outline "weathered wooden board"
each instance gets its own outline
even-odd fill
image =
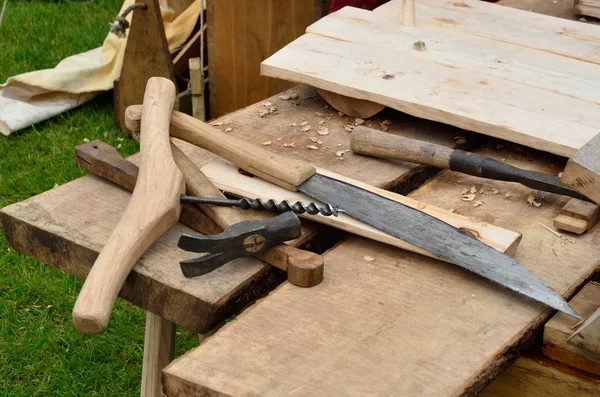
[[[0,213],[7,239],[17,250],[79,277],[85,277],[101,248],[114,228],[130,197],[128,192],[94,176],[86,176],[20,203],[5,207]],[[178,225],[152,246],[136,266],[122,291],[121,296],[150,311],[197,332],[204,332],[270,288],[280,281],[269,268],[254,260],[237,261],[212,274],[196,279],[187,279],[181,275],[178,261],[190,255],[175,247],[180,233],[192,231],[182,225]],[[284,101],[275,96],[269,100],[279,111],[261,119],[258,113],[266,108],[257,104],[227,116],[219,128],[232,128],[231,133],[259,144],[269,135],[274,143],[269,149],[282,149],[276,137],[285,138],[282,142],[306,137],[299,129],[288,125],[303,120],[316,127],[319,121],[325,120],[332,133],[323,140],[332,139],[349,147],[348,133],[342,127],[351,120],[335,115],[330,118],[316,116],[315,111],[327,112],[324,103],[312,88],[298,87],[298,99]],[[383,186],[406,178],[415,181],[420,177],[417,171],[424,168],[402,163],[388,164],[374,161],[379,167],[349,153],[344,161],[337,160],[335,153],[319,156],[298,144],[298,148],[289,148],[290,152],[325,168],[330,167],[340,173]],[[409,117],[396,118],[390,115],[390,130],[398,132],[406,130],[409,135],[432,133],[433,140],[451,145],[455,136],[464,136],[465,132],[432,123],[420,121],[411,126]],[[200,167],[216,157],[212,154],[182,142],[181,147]],[[130,159],[136,163],[137,155]]]
[[[593,374],[600,376],[600,354],[591,346],[594,341],[576,336],[570,340],[567,340],[575,330],[571,328],[577,322],[557,314],[544,326],[544,347],[543,351],[544,355],[552,359]],[[571,301],[573,308],[585,318],[593,313],[600,305],[600,286],[596,283],[588,283]]]
[[[596,18],[600,18],[600,0],[575,0],[575,6],[573,10],[576,14],[590,16]]]
[[[600,126],[600,59],[596,59],[600,46],[600,27],[585,24],[586,37],[570,39],[559,49],[535,49],[532,43],[513,43],[513,36],[525,33],[502,23],[498,32],[492,22],[485,27],[498,36],[489,37],[456,27],[468,23],[483,12],[494,16],[505,10],[523,25],[531,14],[536,23],[543,23],[545,18],[563,24],[561,32],[574,22],[473,1],[449,3],[445,1],[430,7],[447,21],[454,21],[444,26],[424,23],[411,28],[403,26],[387,14],[347,7],[320,20],[307,28],[307,33],[264,61],[261,70],[264,75],[309,84],[347,96],[379,103],[416,116],[443,122],[565,156],[570,156],[596,134]],[[557,35],[555,31],[542,30],[535,40],[548,40]],[[575,44],[582,52],[570,56],[559,53],[570,51],[566,46]],[[383,6],[399,8],[397,3]]]
[[[260,62],[302,34],[305,28],[321,16],[321,0],[207,0],[207,35],[209,71],[210,117],[214,118],[257,102],[291,87],[291,83],[260,76]]]
[[[326,253],[326,273],[324,282],[307,293],[283,285],[243,313],[200,346],[177,359],[165,369],[163,380],[169,396],[242,395],[407,395],[474,395],[507,366],[534,337],[550,314],[543,306],[451,265],[359,238],[351,238]],[[528,189],[515,184],[484,180],[446,171],[410,195],[419,200],[522,232],[525,236],[515,257],[566,297],[570,296],[596,270],[600,233],[592,231],[584,236],[560,238],[543,227],[569,198],[547,194],[539,208],[527,203]],[[553,157],[534,159],[523,152],[485,150],[480,153],[526,168],[555,173],[564,165]],[[481,206],[461,200],[461,190],[476,186]]]
[[[564,397],[568,396],[587,397],[596,397],[600,391],[600,378],[587,376],[569,367],[539,356],[526,356],[519,359],[487,387],[481,392],[480,397]]]

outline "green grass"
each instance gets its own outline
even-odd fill
[[[71,320],[71,310],[83,281],[14,251],[0,232],[0,396],[66,395],[81,396],[85,395],[120,396],[139,395],[145,315],[143,310],[120,299],[116,303],[108,331],[98,336],[83,336],[76,331]],[[137,143],[115,129],[112,108],[112,93],[106,93],[87,104],[57,117],[6,137],[0,135],[0,207],[23,200],[86,174],[74,161],[74,147],[88,140],[101,139],[114,146],[125,156],[138,150]],[[9,0],[4,20],[0,29],[0,82],[15,74],[52,67],[65,57],[100,46],[108,30],[108,24],[121,7],[121,0],[99,0],[87,3]],[[176,355],[198,344],[198,337],[189,331],[179,330]]]

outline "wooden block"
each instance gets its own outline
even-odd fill
[[[595,338],[584,338],[577,336],[568,341],[567,340],[575,330],[570,328],[578,322],[559,313],[557,314],[545,325],[543,339],[544,343],[543,354],[551,359],[596,375],[600,375],[600,353],[598,350],[598,338],[600,338],[600,334],[596,335]],[[571,307],[585,318],[595,312],[600,305],[600,284],[591,282],[585,285],[583,289],[570,301]]]
[[[206,120],[204,89],[204,74],[201,62],[201,58],[191,58],[189,61],[190,85],[192,104],[192,116],[202,121]]]
[[[146,4],[148,10],[134,10],[130,28],[127,33],[128,39],[117,89],[114,92],[114,106],[116,127],[121,130],[126,131],[124,123],[124,112],[127,107],[134,104],[141,104],[148,79],[152,77],[165,77],[176,83],[172,59],[166,39],[158,0],[140,0],[137,2]]]
[[[589,377],[569,367],[536,355],[529,355],[520,358],[481,392],[479,397],[565,397],[569,396],[586,397],[597,397],[600,390],[600,380],[596,377]]]
[[[554,220],[553,226],[558,229],[567,231],[578,234],[584,233],[596,224],[600,215],[600,207],[593,203],[573,198],[562,208],[560,213]]]
[[[595,202],[600,204],[600,134],[598,134],[586,144],[570,158],[561,176],[561,180]]]

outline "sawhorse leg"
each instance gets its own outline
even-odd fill
[[[162,397],[161,371],[173,360],[175,337],[175,324],[156,315],[148,311],[146,314],[146,319],[142,373],[141,397]]]

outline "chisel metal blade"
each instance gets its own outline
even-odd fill
[[[560,295],[549,287],[539,278],[509,256],[485,244],[468,234],[430,215],[342,181],[325,176],[317,173],[299,186],[298,190],[320,201],[327,202],[344,209],[348,215],[393,236],[423,249],[440,258],[464,268],[519,293],[578,319],[581,318]]]

